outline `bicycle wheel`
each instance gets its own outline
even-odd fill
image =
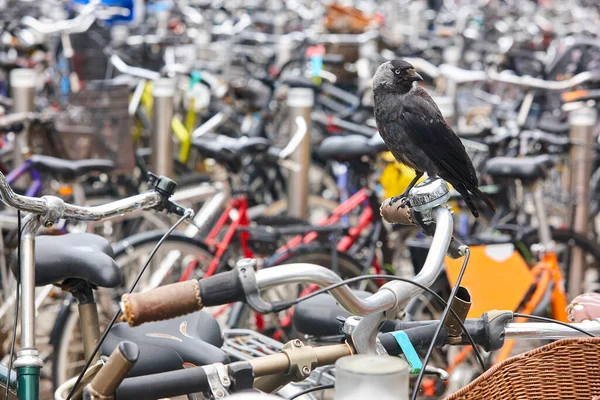
[[[136,292],[152,286],[175,282],[189,266],[195,265],[194,273],[191,278],[200,278],[203,273],[203,267],[207,266],[213,256],[211,250],[203,243],[179,233],[172,233],[163,243],[155,255],[146,272],[136,288]],[[125,278],[123,287],[118,289],[98,289],[95,294],[98,306],[101,327],[106,326],[118,308],[118,300],[139,272],[153,248],[164,233],[160,232],[147,232],[124,239],[113,246],[115,253],[115,261],[124,271]],[[56,319],[51,338],[54,349],[52,357],[52,381],[55,388],[79,372],[85,363],[76,303],[72,299],[64,304]]]

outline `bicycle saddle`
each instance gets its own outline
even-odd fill
[[[374,158],[378,153],[387,151],[388,149],[378,133],[370,138],[358,135],[331,136],[324,139],[319,146],[319,155],[325,159],[331,159],[340,162],[358,160],[364,156]]]
[[[486,163],[486,168],[487,174],[494,178],[506,178],[519,179],[525,181],[532,181],[545,177],[547,172],[553,167],[554,162],[550,156],[545,155],[540,156],[519,158],[505,157],[496,157],[489,159]]]
[[[29,160],[32,166],[38,170],[60,176],[68,180],[72,180],[86,174],[94,172],[101,173],[106,173],[114,170],[115,166],[113,161],[104,159],[92,159],[76,161],[67,160],[43,155],[33,155]]]
[[[222,135],[210,136],[203,136],[197,139],[193,140],[192,145],[205,157],[212,158],[219,162],[240,166],[240,157],[244,155],[254,155],[267,152],[271,146],[271,141],[267,139],[259,137],[250,137],[232,138]]]
[[[340,330],[343,324],[343,320],[351,315],[337,303],[334,297],[328,294],[321,294],[299,303],[294,309],[293,320],[294,328],[301,333],[316,336],[333,336],[341,334]],[[394,331],[395,324],[391,321],[386,321],[381,329],[383,332]],[[353,290],[354,294],[361,298],[369,297],[372,293],[357,290]]]
[[[119,343],[124,340],[132,341],[138,345],[140,352],[138,361],[130,372],[128,376],[139,376],[177,370],[191,365],[200,366],[217,362],[224,363],[230,362],[227,356],[220,348],[223,343],[220,327],[215,319],[208,313],[201,311],[189,315],[165,321],[149,323],[133,328],[125,323],[116,324],[111,330],[101,348],[102,354],[109,356]]]
[[[71,234],[52,236],[36,236],[35,251],[35,270],[36,286],[44,286],[48,284],[58,283],[70,278],[79,278],[99,287],[113,288],[122,285],[122,271],[112,258],[114,254],[110,243],[103,237],[87,233],[71,233]]]

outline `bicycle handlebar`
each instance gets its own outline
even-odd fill
[[[50,222],[49,226],[60,218],[64,218],[82,221],[97,221],[141,209],[148,209],[163,206],[175,190],[176,184],[164,190],[158,177],[157,186],[146,192],[102,205],[89,207],[70,204],[55,196],[44,196],[40,198],[32,197],[16,194],[9,185],[4,175],[0,171],[0,194],[2,202],[9,206],[21,211],[44,215],[46,222]],[[173,208],[169,210],[181,214],[187,210]]]
[[[86,32],[93,24],[96,18],[91,14],[81,14],[72,19],[48,23],[44,23],[31,16],[26,16],[21,19],[21,22],[24,26],[44,35],[50,35],[60,33],[79,33]]]
[[[138,360],[139,356],[139,348],[135,343],[127,341],[123,341],[116,347],[104,365],[86,388],[84,394],[84,399],[104,399],[111,398],[120,384]]]
[[[442,64],[438,67],[424,59],[418,58],[404,58],[409,62],[418,70],[423,72],[434,79],[442,76],[457,83],[466,83],[471,82],[484,81],[507,84],[533,89],[538,89],[548,91],[565,91],[587,82],[600,80],[600,73],[595,71],[586,71],[578,74],[569,79],[561,81],[550,81],[528,76],[519,76],[504,72],[498,72],[491,69],[486,71],[468,70],[447,64]]]
[[[159,72],[154,71],[147,69],[139,67],[130,66],[123,61],[118,55],[114,54],[109,58],[111,63],[120,73],[143,79],[153,80],[157,80],[161,77]]]
[[[96,9],[100,2],[98,1],[91,1],[83,6],[77,16],[71,19],[56,21],[49,23],[45,23],[31,16],[24,16],[21,20],[22,25],[44,35],[50,35],[60,33],[81,33],[86,32],[90,28],[97,18],[95,13],[101,10]],[[106,19],[115,16],[128,16],[129,10],[124,7],[106,7],[102,12],[101,18]]]
[[[517,338],[526,339],[557,339],[569,337],[580,337],[581,333],[562,325],[547,323],[505,323],[513,317],[511,311],[491,311],[476,319],[466,319],[464,326],[477,344],[483,346],[488,352],[500,349],[505,340]],[[133,378],[125,379],[116,392],[116,399],[127,399],[133,397],[146,400],[183,395],[194,392],[203,392],[209,389],[208,382],[212,366],[199,367]],[[296,340],[291,342],[294,348],[294,358],[290,357],[286,351],[230,364],[222,367],[233,378],[236,370],[246,367],[251,369],[254,378],[272,375],[290,375],[299,360],[316,360],[315,364],[310,366],[312,371],[317,367],[334,364],[339,358],[355,354],[354,350],[346,343],[317,347],[306,346],[301,342]],[[436,347],[442,347],[448,344],[448,331],[443,327],[437,337],[433,338],[439,321],[398,321],[395,330],[404,332],[417,352],[425,351],[434,339]],[[399,355],[403,352],[393,331],[379,334],[380,343],[389,355]],[[600,319],[577,324],[571,324],[594,334],[600,334]],[[458,344],[469,344],[466,340]],[[257,381],[257,388],[261,383]]]
[[[126,63],[116,54],[112,54],[109,60],[116,70],[123,74],[132,76],[138,78],[150,80],[156,80],[161,78],[161,74],[167,74],[171,73],[187,75],[191,72],[190,68],[182,64],[169,64],[162,68],[160,72],[153,71],[142,67],[131,66]],[[220,82],[218,78],[209,72],[202,71],[202,81],[206,83],[212,91],[217,97],[221,97],[227,93],[227,85]]]
[[[265,313],[273,310],[273,306],[260,298],[260,291],[271,287],[295,283],[314,284],[324,287],[342,282],[340,276],[329,269],[317,265],[301,263],[270,267],[254,273],[254,260],[245,259],[240,261],[233,270],[199,280],[172,284],[144,292],[124,295],[122,301],[123,319],[133,326],[148,322],[173,318],[202,309],[204,306],[221,305],[245,299],[248,304],[257,311]],[[418,214],[426,214],[429,219],[427,231],[432,233],[433,238],[431,247],[422,269],[413,280],[426,287],[431,286],[441,271],[452,237],[453,224],[451,212],[445,206],[441,206],[449,197],[448,186],[439,179],[418,184],[411,192],[410,200]],[[345,285],[332,289],[331,293],[346,310],[355,315],[368,315],[404,306],[409,299],[423,292],[419,287],[403,282],[388,282],[376,293],[366,298],[360,298]]]

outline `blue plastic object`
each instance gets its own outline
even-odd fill
[[[144,3],[137,1],[137,6],[135,0],[101,0],[100,3],[106,6],[113,7],[119,7],[124,8],[129,10],[129,16],[114,16],[104,22],[111,24],[116,23],[129,23],[133,21],[135,14],[143,11],[135,9]],[[73,0],[74,3],[83,4],[88,4],[90,0]]]
[[[402,351],[411,369],[410,373],[415,374],[419,373],[423,369],[423,365],[418,355],[406,333],[403,331],[395,331],[397,332],[392,332],[392,334],[396,340]]]

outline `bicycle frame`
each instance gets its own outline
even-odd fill
[[[43,186],[43,182],[41,177],[38,171],[34,169],[30,161],[26,160],[23,164],[18,167],[10,172],[6,177],[8,184],[11,185],[15,183],[19,178],[25,174],[29,174],[32,179],[32,181],[25,193],[26,196],[32,197],[40,194]]]
[[[221,215],[205,241],[210,246],[215,246],[217,252],[203,277],[208,277],[214,274],[221,263],[221,259],[232,239],[238,227],[246,227],[250,224],[247,215],[247,202],[245,198],[233,200]],[[366,228],[373,223],[382,225],[381,219],[376,218],[372,205],[364,208],[360,213],[357,224],[349,229],[347,234],[339,240],[336,246],[336,251],[352,254],[352,246],[356,243]],[[342,220],[351,212],[366,202],[372,203],[377,201],[366,188],[362,188],[335,209],[331,216],[322,219],[317,225],[322,226],[332,225]],[[299,235],[291,239],[266,261],[267,266],[283,262],[289,256],[291,251],[318,239],[318,233],[313,231],[303,235]],[[240,232],[241,247],[245,257],[254,257],[248,245],[250,232]],[[371,260],[365,266],[365,271],[372,267],[377,275],[383,270],[373,251]],[[186,269],[179,280],[180,282],[190,279],[194,270],[198,267],[198,263],[192,262]],[[265,328],[264,318],[261,314],[255,313],[255,321],[257,330],[261,331]],[[281,327],[286,327],[292,324],[291,311],[288,311],[281,321]],[[298,295],[301,297],[309,294],[319,287],[315,285],[309,285]],[[233,306],[230,304],[219,307],[212,315],[217,317]],[[228,321],[236,321],[239,317],[241,311],[234,307],[234,315],[229,317]],[[221,241],[216,240],[226,224],[231,219],[230,225],[225,232]],[[274,339],[280,339],[282,332],[278,330],[274,333]],[[379,238],[380,230],[375,227],[372,231]],[[380,285],[385,282],[377,280]],[[238,216],[233,219],[234,214]]]
[[[232,199],[230,203],[221,214],[215,225],[208,234],[205,240],[206,244],[216,249],[216,253],[203,276],[208,277],[216,272],[221,262],[221,258],[225,253],[238,228],[249,227],[248,204],[246,197]],[[337,207],[330,216],[320,220],[317,226],[333,225],[338,222],[345,216],[365,202],[371,202],[371,195],[367,189],[363,188]],[[350,228],[347,235],[340,240],[336,247],[338,252],[349,252],[364,231],[375,219],[372,207],[365,207],[360,214],[357,225]],[[313,231],[303,235],[299,235],[289,240],[286,244],[279,248],[273,256],[268,259],[267,264],[278,263],[284,260],[290,251],[302,244],[308,244],[315,241],[318,237],[318,233]],[[254,256],[248,244],[250,232],[240,232],[240,242],[244,257],[250,258]],[[197,263],[191,263],[178,281],[184,281],[190,278],[194,270],[198,267]],[[364,267],[374,267],[377,273],[381,273],[381,266],[373,256],[372,264]],[[228,223],[229,223],[220,241],[216,239]]]
[[[9,372],[8,367],[0,363],[0,391],[2,392],[0,395],[4,396],[4,391],[7,385],[8,385],[10,393],[12,393],[16,397],[18,392],[17,377],[13,370]]]

